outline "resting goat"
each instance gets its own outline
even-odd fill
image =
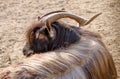
[[[62,18],[69,18],[73,19],[78,22],[80,26],[86,25],[88,24],[99,15],[101,14],[98,14],[93,17],[88,21],[80,17],[73,14],[69,13],[65,11],[53,11],[55,12],[51,12],[45,15],[40,18],[39,17],[39,22],[37,22],[31,25],[27,31],[26,34],[27,42],[24,48],[23,47],[23,51],[24,55],[29,56],[34,53],[40,53],[49,51],[53,51],[55,49],[64,48],[69,46],[70,44],[75,43],[75,42],[80,40],[81,34],[80,35],[77,31],[80,29],[76,29],[72,26],[71,26],[59,21],[55,21]]]
[[[33,55],[27,58],[18,64],[12,66],[3,70],[4,71],[0,71],[0,79],[117,79],[117,77],[116,70],[114,65],[113,60],[110,54],[102,42],[100,36],[91,32],[81,29],[79,31],[82,35],[81,40],[71,45],[65,49],[61,50],[58,50],[60,49],[54,51],[38,54]]]
[[[80,34],[80,40],[74,40],[76,41],[64,49],[57,49],[53,51],[49,51],[45,53],[35,54],[28,57],[21,62],[17,64],[15,64],[5,69],[2,70],[4,71],[0,71],[0,79],[117,79],[117,75],[114,63],[112,58],[110,54],[104,44],[102,43],[100,35],[83,29],[79,29],[78,27],[73,27],[71,26],[77,36],[78,33],[78,37]],[[53,26],[56,27],[63,26],[61,22],[54,22],[53,20],[52,28]],[[48,34],[51,39],[51,37],[55,37],[53,32],[53,35],[49,35],[53,29],[51,31],[51,26],[50,29],[48,27],[47,30]],[[32,42],[33,42],[33,37],[31,37],[33,34],[35,37],[34,33],[31,33],[30,36],[29,40],[29,44]],[[44,35],[44,34],[43,32],[43,38],[45,38],[45,41],[47,36]],[[43,18],[49,15],[51,15],[51,13],[50,13],[47,15],[43,16]],[[86,23],[82,22],[84,23],[80,23],[80,25],[84,25]],[[34,32],[32,28],[30,31],[30,32]],[[60,13],[54,13],[57,15]],[[72,42],[68,41],[66,41],[70,43]],[[36,36],[38,36],[36,33],[35,31]],[[35,27],[32,26],[34,29],[36,26]],[[32,48],[32,50],[30,49],[32,52],[33,50]],[[85,22],[88,23],[88,22],[89,21]],[[46,27],[48,26],[46,25],[45,25]],[[37,33],[40,34],[42,33]],[[73,40],[72,37],[71,39]],[[49,41],[51,40],[46,40]],[[80,20],[79,22],[81,22]],[[45,23],[44,21],[43,23]],[[56,38],[52,38],[54,39]],[[57,45],[59,45],[58,43]],[[29,47],[29,45],[27,46]]]

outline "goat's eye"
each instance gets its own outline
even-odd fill
[[[44,30],[41,31],[39,30],[35,32],[35,38],[39,39],[39,38],[44,36],[45,35]]]
[[[45,35],[41,34],[39,34],[38,37],[40,39],[45,39]]]

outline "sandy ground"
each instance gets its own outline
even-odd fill
[[[11,63],[19,61],[24,57],[22,54],[22,49],[25,43],[25,31],[27,26],[33,22],[37,20],[37,16],[41,16],[41,15],[46,13],[50,11],[58,10],[62,10],[63,9],[71,12],[86,18],[90,18],[92,16],[97,13],[102,12],[102,15],[100,16],[95,20],[91,23],[85,27],[83,27],[83,28],[96,32],[100,33],[103,38],[103,40],[108,48],[113,57],[117,69],[118,75],[118,79],[120,79],[120,30],[120,0],[0,0],[0,68],[2,68],[10,65]]]

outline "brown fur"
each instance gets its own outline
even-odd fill
[[[21,64],[14,65],[8,68],[4,69],[4,71],[2,72],[0,72],[0,79],[117,79],[117,75],[114,63],[112,58],[110,54],[104,44],[102,43],[100,35],[94,33],[81,29],[80,28],[79,33],[82,35],[81,40],[73,44],[65,49],[60,50],[60,49],[53,51],[40,54],[36,54],[27,58],[20,63]]]

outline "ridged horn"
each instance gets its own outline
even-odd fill
[[[103,13],[99,13],[95,15],[91,18],[85,23],[83,24],[86,25],[87,25],[100,15]]]
[[[48,16],[49,15],[54,13],[65,12],[67,11],[61,10],[56,10],[58,11],[53,11],[46,14],[40,17],[40,19],[41,19]]]
[[[46,25],[49,30],[50,30],[51,26],[51,22],[52,23],[59,19],[64,18],[69,18],[74,20],[78,22],[80,26],[83,26],[88,24],[93,21],[96,17],[97,17],[102,13],[99,13],[95,15],[91,18],[88,20],[85,19],[81,17],[71,13],[67,12],[59,12],[57,13],[58,12],[54,13],[52,15],[52,13],[49,15],[41,19],[42,22],[46,22]]]

